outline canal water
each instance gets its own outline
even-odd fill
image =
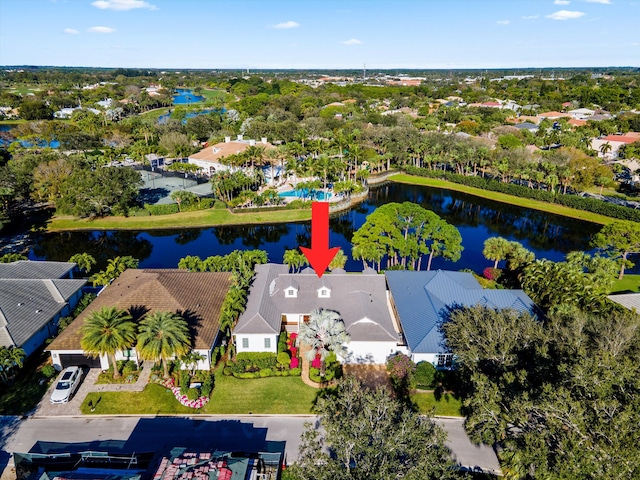
[[[362,262],[351,259],[350,244],[353,233],[364,223],[368,214],[384,203],[409,201],[418,203],[434,211],[459,229],[462,236],[464,249],[460,260],[455,263],[435,257],[432,269],[471,269],[479,272],[491,263],[482,256],[483,243],[488,237],[499,236],[520,242],[535,253],[537,259],[544,258],[556,261],[563,260],[568,252],[577,250],[590,251],[589,240],[599,229],[598,225],[534,210],[512,206],[448,190],[391,183],[371,189],[367,201],[331,219],[330,224],[330,246],[342,247],[349,259],[345,268],[349,271],[362,270]],[[98,259],[97,269],[103,268],[108,259],[120,255],[130,255],[140,260],[140,266],[144,268],[175,268],[180,258],[190,255],[202,257],[227,254],[235,249],[262,249],[267,251],[271,262],[281,262],[285,250],[310,245],[310,222],[296,223],[131,231],[97,231],[38,233],[34,235],[33,244],[29,251],[29,258],[65,261],[77,252],[88,252]]]

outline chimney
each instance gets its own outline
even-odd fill
[[[250,139],[249,141],[249,145],[251,146],[255,146],[255,141],[254,139]]]
[[[229,136],[225,136],[225,143],[229,143],[231,141],[231,137]]]
[[[243,139],[243,135],[239,135],[241,134],[237,135],[237,141],[242,141]]]
[[[261,143],[263,144],[267,144],[267,137],[262,137],[261,139]]]

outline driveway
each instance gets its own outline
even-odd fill
[[[81,384],[69,402],[65,404],[50,404],[50,398],[51,394],[55,388],[57,381],[53,382],[31,415],[40,416],[77,416],[81,415],[80,407],[86,396],[90,392],[95,388],[95,384],[101,369],[94,368],[90,369],[84,367]]]

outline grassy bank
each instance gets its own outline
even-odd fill
[[[640,274],[625,274],[622,280],[617,280],[612,291],[613,294],[620,293],[627,293],[640,292]]]
[[[72,217],[53,217],[46,226],[49,231],[70,230],[109,230],[113,229],[132,230],[167,228],[209,227],[228,225],[245,225],[269,223],[283,223],[310,220],[311,216],[311,210],[288,210],[241,213],[232,213],[226,209],[212,209],[158,216],[134,217],[109,217],[93,219],[80,219]]]
[[[489,191],[450,182],[444,180],[403,174],[399,174],[391,177],[390,179],[395,182],[414,185],[419,185],[452,190],[503,203],[542,211],[563,216],[582,220],[603,225],[616,221],[616,219],[593,213],[531,199],[522,198],[498,192]]]

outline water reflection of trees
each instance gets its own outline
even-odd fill
[[[383,187],[384,192],[374,192],[371,199],[380,204],[395,201],[414,201],[433,211],[458,227],[469,227],[476,228],[484,226],[494,234],[527,242],[531,248],[547,250],[553,249],[565,252],[588,249],[588,243],[591,236],[598,231],[599,227],[591,223],[485,199],[458,192],[395,184]]]
[[[97,263],[93,271],[105,269],[108,260],[117,256],[129,255],[138,259],[142,262],[150,256],[154,245],[148,240],[139,238],[139,232],[127,231],[66,231],[68,232],[41,233],[35,234],[33,252],[38,257],[43,257],[48,260],[59,261],[67,261],[73,254],[87,252],[96,258]]]
[[[282,237],[288,235],[291,224],[269,224],[265,225],[231,226],[217,227],[212,229],[213,234],[221,245],[231,245],[240,240],[243,246],[254,248],[259,248],[265,243],[279,243]]]

